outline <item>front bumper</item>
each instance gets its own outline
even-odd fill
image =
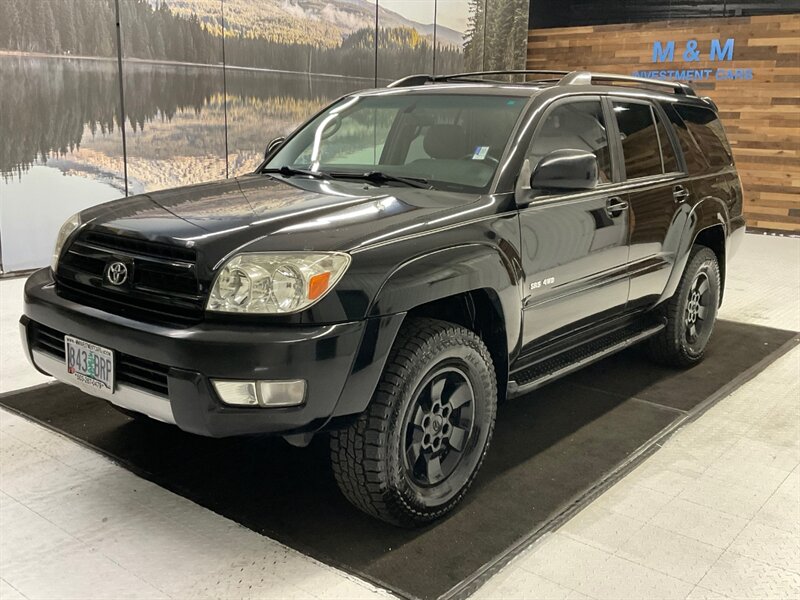
[[[193,433],[216,437],[253,433],[273,433],[288,434],[317,431],[325,426],[331,418],[355,414],[365,409],[376,386],[392,343],[403,318],[402,314],[345,323],[310,326],[203,323],[183,329],[140,322],[75,303],[58,296],[49,269],[42,269],[31,276],[25,287],[24,314],[20,322],[23,344],[30,360],[40,371],[67,381],[63,359],[36,342],[35,330],[41,326],[62,334],[68,334],[114,350],[116,355],[162,366],[166,377],[166,391],[159,393],[128,383],[118,383],[112,396],[106,399],[127,409],[144,413]],[[305,379],[307,383],[305,403],[297,407],[271,408],[228,406],[220,401],[210,384],[210,379],[271,380]]]

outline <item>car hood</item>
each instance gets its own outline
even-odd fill
[[[420,232],[435,225],[456,221],[461,213],[479,200],[481,196],[406,187],[377,187],[366,183],[318,180],[295,177],[287,180],[259,175],[251,175],[221,181],[149,193],[111,202],[87,211],[83,215],[88,227],[125,235],[196,248],[210,259],[221,259],[236,251],[289,251],[312,250],[347,251],[390,240],[397,236]]]

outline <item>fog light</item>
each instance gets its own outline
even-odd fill
[[[286,381],[261,381],[257,382],[258,401],[261,405],[266,407],[275,406],[295,406],[303,403],[305,398],[306,384],[305,380],[290,380]]]
[[[305,380],[270,381],[247,381],[211,380],[217,393],[224,403],[231,405],[244,406],[279,407],[297,406],[303,403],[305,399],[306,384]]]
[[[255,382],[251,381],[236,381],[214,380],[212,382],[218,395],[226,404],[251,406],[258,405],[257,395]]]

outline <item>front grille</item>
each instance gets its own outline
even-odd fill
[[[65,359],[65,354],[64,334],[50,328],[37,324],[32,324],[30,330],[30,343],[32,348],[41,350],[62,359]]]
[[[187,326],[202,320],[204,299],[196,271],[196,253],[193,249],[95,231],[83,231],[70,246],[60,260],[56,280],[57,292],[66,299],[138,320],[181,326]],[[131,272],[128,280],[122,286],[113,286],[104,277],[108,264],[120,260],[128,266]]]
[[[115,351],[115,378],[117,382],[126,384],[168,397],[168,367],[164,365],[118,352]],[[45,352],[61,359],[65,359],[64,333],[37,323],[30,323],[30,340],[31,348]]]
[[[120,353],[115,364],[117,381],[126,383],[135,387],[141,387],[165,396],[168,396],[168,368],[161,364]]]

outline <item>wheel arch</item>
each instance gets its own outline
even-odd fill
[[[727,208],[722,200],[712,197],[706,197],[684,212],[676,216],[675,223],[682,230],[676,250],[676,258],[671,273],[664,291],[659,299],[658,304],[669,299],[675,293],[689,258],[692,246],[698,244],[709,247],[716,255],[720,271],[720,304],[723,298],[726,270],[726,246],[727,242],[729,217]],[[683,227],[677,224],[683,220]]]
[[[509,370],[509,358],[507,336],[503,308],[496,291],[489,288],[480,288],[431,301],[410,309],[405,318],[426,317],[454,323],[472,331],[480,337],[486,345],[494,363],[498,388],[498,400],[505,400]]]
[[[721,306],[724,293],[726,274],[726,228],[720,223],[705,228],[697,232],[693,244],[701,245],[708,248],[713,251],[717,259],[720,275],[720,296],[719,301]]]
[[[521,272],[518,259],[513,252],[505,253],[500,247],[488,244],[475,243],[441,249],[410,260],[402,264],[387,277],[367,312],[370,317],[403,312],[408,316],[424,316],[456,323],[478,334],[485,341],[495,363],[499,393],[504,395],[508,376],[509,357],[518,351],[521,333],[521,305],[519,287]]]

